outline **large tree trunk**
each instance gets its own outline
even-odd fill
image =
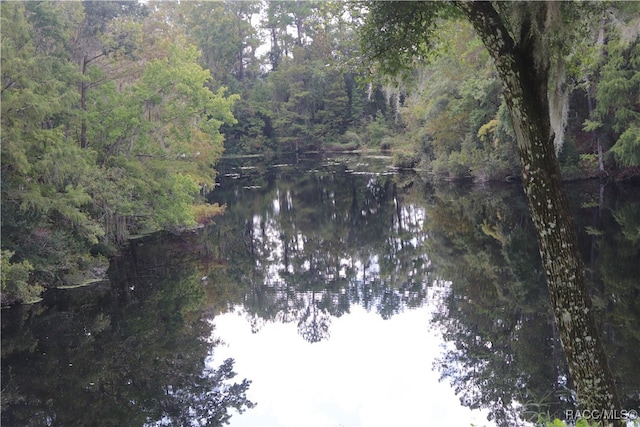
[[[545,47],[536,31],[545,26],[548,5],[539,4],[531,8],[531,14],[522,18],[521,39],[516,43],[507,30],[499,14],[489,2],[462,2],[456,5],[465,13],[494,59],[512,117],[518,145],[524,189],[536,231],[554,314],[561,342],[565,352],[570,373],[575,385],[581,410],[619,411],[621,407],[600,337],[598,333],[586,284],[584,270],[572,217],[563,186],[554,144],[554,134],[551,128],[547,95],[549,79],[549,52],[544,52]],[[608,419],[605,423],[621,424]]]

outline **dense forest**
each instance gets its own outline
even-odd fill
[[[276,156],[290,152],[381,150],[393,152],[397,166],[413,168],[434,179],[504,180],[520,176],[515,138],[492,60],[468,23],[458,19],[441,23],[428,59],[417,64],[402,80],[386,78],[363,60],[357,30],[363,19],[359,3],[291,1],[235,2],[2,2],[1,108],[2,136],[2,304],[34,300],[46,287],[84,283],[104,275],[108,257],[130,238],[161,229],[179,231],[211,222],[225,208],[206,203],[206,195],[215,187],[216,163],[223,154]],[[564,44],[566,107],[566,134],[559,155],[565,180],[594,177],[624,179],[637,177],[640,163],[640,4],[628,1],[610,9],[605,3],[594,3],[578,37],[557,41]]]

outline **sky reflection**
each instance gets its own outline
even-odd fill
[[[253,380],[247,396],[259,405],[245,413],[232,416],[230,425],[234,427],[343,426],[421,426],[426,425],[489,426],[485,412],[471,410],[462,406],[447,381],[438,382],[439,373],[433,370],[433,361],[441,354],[444,343],[440,333],[429,325],[433,309],[439,305],[440,296],[431,292],[426,305],[417,309],[405,310],[385,321],[375,313],[353,304],[348,314],[332,319],[329,339],[314,343],[307,342],[298,333],[296,323],[266,323],[255,335],[251,331],[251,325],[241,307],[234,312],[215,317],[215,335],[225,343],[215,348],[213,364],[231,356],[235,360],[235,370],[240,377]],[[429,290],[443,291],[437,287]]]

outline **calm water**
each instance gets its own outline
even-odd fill
[[[204,231],[177,236],[158,235],[134,243],[110,268],[110,283],[49,292],[41,304],[2,311],[2,425],[33,425],[80,426],[217,425],[228,420],[232,426],[523,425],[531,411],[561,414],[574,405],[562,352],[555,334],[533,231],[519,185],[425,184],[417,175],[390,170],[388,158],[348,157],[301,160],[268,167],[260,160],[235,159],[220,166],[220,184],[210,200],[227,205],[226,214]],[[569,186],[595,306],[626,410],[640,408],[640,197],[638,189],[588,182]]]

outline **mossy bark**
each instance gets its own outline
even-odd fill
[[[564,188],[554,145],[554,134],[551,127],[547,94],[549,83],[549,54],[545,56],[543,40],[533,27],[540,28],[545,22],[545,8],[538,4],[530,15],[522,19],[520,37],[516,43],[501,18],[490,2],[463,2],[456,4],[469,19],[493,58],[504,89],[505,97],[512,115],[518,145],[524,189],[536,231],[554,314],[570,373],[575,385],[581,409],[594,411],[617,410],[621,407],[601,339],[598,333],[586,284],[584,270],[572,217]],[[603,420],[605,425],[623,425],[617,420]]]

